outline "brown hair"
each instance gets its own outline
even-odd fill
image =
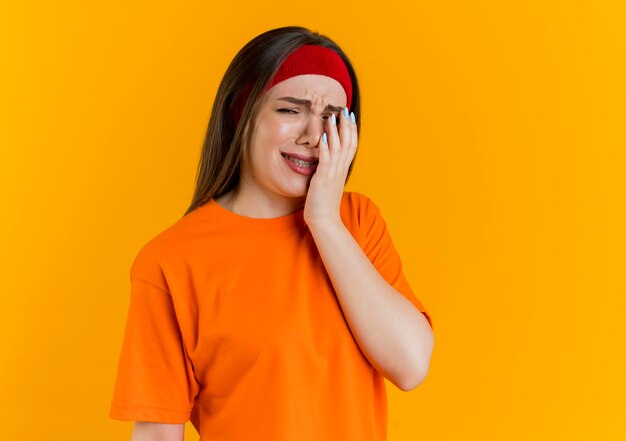
[[[355,115],[358,134],[360,130],[360,96],[357,78],[352,64],[337,44],[327,37],[303,27],[295,26],[287,26],[266,31],[248,42],[236,55],[227,68],[217,91],[207,129],[197,173],[195,189],[191,204],[184,215],[235,187],[239,183],[240,171],[240,160],[244,145],[247,141],[250,126],[253,122],[260,105],[261,93],[270,82],[284,60],[301,45],[308,44],[323,46],[333,50],[340,55],[347,67],[352,83],[352,102],[347,104]],[[246,88],[251,86],[250,95],[236,127],[234,117],[233,107],[237,99]],[[356,157],[356,153],[349,168],[345,182],[348,182]]]

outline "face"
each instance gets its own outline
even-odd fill
[[[246,191],[262,192],[274,197],[299,198],[306,197],[309,182],[312,177],[300,173],[291,168],[281,153],[297,154],[317,159],[319,155],[319,145],[324,129],[324,121],[334,113],[337,118],[347,104],[347,96],[341,84],[334,79],[323,75],[308,74],[292,77],[275,85],[264,94],[251,136],[248,150],[244,152],[241,165],[241,183]],[[292,100],[310,100],[310,103],[297,103]]]

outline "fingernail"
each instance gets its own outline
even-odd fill
[[[352,122],[352,123],[356,123],[354,112],[351,112],[350,117],[350,118]]]
[[[324,132],[322,136],[322,139],[325,144],[327,144],[327,136],[325,132]]]
[[[347,119],[348,117],[348,107],[345,107],[344,110],[344,115]]]
[[[332,122],[335,126],[336,124],[336,119],[335,114],[332,114],[331,117]]]

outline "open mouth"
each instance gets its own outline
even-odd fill
[[[306,161],[295,158],[292,157],[282,152],[281,151],[281,155],[288,160],[302,167],[311,167],[317,164],[319,160],[311,161]]]

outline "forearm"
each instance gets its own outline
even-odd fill
[[[422,382],[427,373],[434,342],[432,330],[426,318],[413,304],[394,288],[382,277],[343,223],[331,222],[310,227],[310,229],[351,331],[362,352],[379,372],[402,390],[410,390]]]
[[[185,424],[155,423],[157,422],[142,422],[138,421],[134,423],[133,430],[131,434],[131,441],[184,441],[184,430]]]

